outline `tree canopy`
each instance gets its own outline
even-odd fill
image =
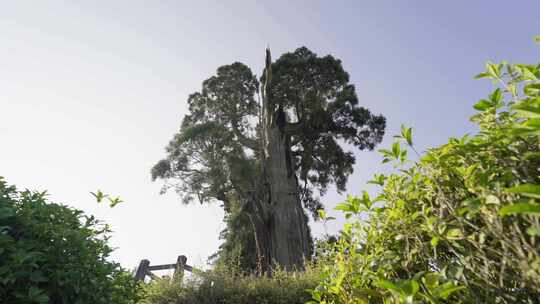
[[[339,143],[347,143],[359,149],[371,149],[383,139],[385,122],[384,116],[371,114],[369,110],[360,106],[354,85],[349,82],[349,76],[339,60],[330,55],[320,57],[305,47],[301,47],[293,52],[284,54],[272,65],[272,84],[267,94],[272,102],[266,110],[276,113],[273,118],[283,132],[290,140],[290,152],[293,163],[289,165],[290,174],[295,174],[298,179],[302,204],[316,216],[316,210],[323,208],[316,193],[323,195],[330,184],[335,184],[338,191],[344,191],[348,177],[353,171],[355,157],[351,151],[345,151]],[[231,197],[244,198],[249,196],[249,191],[255,188],[254,182],[261,173],[261,155],[264,151],[261,128],[263,113],[259,91],[265,76],[259,80],[246,65],[237,62],[217,68],[216,74],[203,82],[201,90],[190,95],[188,99],[189,113],[184,117],[180,129],[166,148],[167,158],[158,162],[152,169],[152,179],[161,178],[167,180],[164,189],[172,187],[178,192],[186,203],[195,199],[202,203],[216,200],[222,202],[227,211]]]

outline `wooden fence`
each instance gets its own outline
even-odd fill
[[[139,281],[143,281],[147,275],[153,279],[159,278],[152,273],[152,271],[171,269],[175,269],[174,277],[182,276],[184,270],[191,272],[193,271],[193,267],[186,264],[187,260],[187,256],[181,255],[177,257],[177,262],[174,264],[155,265],[151,266],[149,260],[145,259],[141,260],[135,274],[135,279]]]

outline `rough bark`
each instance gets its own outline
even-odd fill
[[[251,203],[251,213],[250,218],[253,224],[260,264],[260,271],[265,272],[271,269],[272,264],[275,263],[286,270],[304,269],[304,261],[309,252],[309,239],[307,223],[307,219],[304,215],[299,196],[299,190],[291,153],[290,136],[284,132],[287,124],[285,112],[270,99],[267,93],[271,82],[271,64],[270,53],[267,49],[266,68],[266,77],[263,89],[262,120],[261,119],[263,152],[263,186],[258,189],[258,193]]]
[[[283,267],[287,270],[299,269],[303,269],[304,261],[308,253],[308,236],[307,225],[299,198],[297,181],[291,159],[289,141],[286,135],[285,136],[276,124],[267,130],[268,146],[267,152],[268,152],[266,164],[269,183],[269,194],[272,211],[269,223],[271,244],[271,253],[272,261]]]
[[[269,226],[268,224],[269,220],[269,206],[264,198],[260,196],[266,197],[265,193],[260,186],[265,186],[260,184],[259,184],[256,191],[252,193],[251,197],[246,205],[246,210],[253,229],[257,253],[257,271],[260,275],[269,273],[272,258],[271,249],[271,242]]]

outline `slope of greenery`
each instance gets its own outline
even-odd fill
[[[139,299],[139,288],[130,272],[125,271],[117,264],[107,260],[112,250],[108,244],[109,227],[101,224],[94,218],[86,216],[80,211],[61,205],[47,202],[45,192],[18,191],[14,186],[9,186],[0,176],[0,303],[11,304],[25,303],[86,304],[125,304],[136,303]]]
[[[313,303],[537,303],[540,298],[540,154],[539,150],[540,126],[540,65],[512,65],[505,62],[500,64],[488,63],[486,71],[476,77],[490,79],[499,86],[487,99],[482,99],[473,106],[479,112],[470,119],[480,127],[477,135],[450,139],[447,144],[428,150],[414,165],[407,162],[407,151],[416,152],[413,145],[411,129],[404,127],[390,150],[380,150],[384,157],[383,162],[393,162],[400,171],[390,175],[378,175],[370,182],[381,187],[380,195],[373,199],[366,193],[361,197],[352,197],[335,208],[344,212],[349,221],[345,225],[331,256],[331,262],[325,265],[321,283],[313,292]]]

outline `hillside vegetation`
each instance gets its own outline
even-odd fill
[[[110,260],[109,226],[78,210],[48,201],[46,193],[18,190],[0,178],[0,303],[109,304],[210,304],[219,303],[250,304],[305,303],[316,304],[405,303],[540,303],[540,63],[531,65],[487,62],[485,71],[475,77],[492,81],[495,87],[489,96],[473,104],[476,113],[470,118],[479,128],[475,134],[450,139],[443,145],[420,152],[415,147],[412,128],[403,126],[390,148],[380,150],[383,164],[394,166],[394,174],[376,174],[369,183],[379,186],[375,194],[364,193],[358,197],[350,196],[334,209],[344,214],[346,222],[336,236],[326,235],[313,246],[309,237],[310,248],[290,251],[295,253],[314,252],[310,256],[294,257],[294,261],[261,261],[260,253],[269,252],[256,247],[265,244],[275,245],[274,238],[286,237],[276,232],[267,243],[256,242],[257,229],[249,229],[254,213],[248,213],[240,195],[223,198],[229,213],[224,241],[213,269],[204,272],[196,271],[189,277],[176,276],[172,279],[157,279],[147,284],[136,283],[131,273]],[[157,168],[162,177],[176,177],[176,170],[198,170],[198,165],[190,163],[191,143],[208,144],[221,139],[219,131],[202,138],[177,137],[170,150],[171,157]],[[353,87],[348,86],[348,76],[334,58],[321,59],[301,48],[295,56],[307,55],[324,67],[327,59],[341,73],[349,93],[341,90],[335,110],[358,124],[370,114],[357,107]],[[203,175],[195,175],[189,196],[204,188],[209,198],[223,193],[219,180],[213,181],[214,188],[208,188]],[[237,179],[230,179],[224,185],[249,196],[249,189],[238,188]],[[324,222],[333,220],[332,213],[320,209],[312,211]],[[222,166],[231,173],[241,174],[232,158]],[[308,222],[299,201],[295,201],[299,223]],[[214,161],[214,150],[198,151],[200,157]],[[198,129],[201,125],[189,125],[188,133],[222,129]],[[380,116],[373,127],[383,132],[384,119]],[[252,165],[249,154],[238,153],[244,163]],[[327,111],[318,108],[314,112],[329,120]],[[332,178],[321,175],[324,191]],[[287,54],[275,67],[286,68]],[[272,109],[278,114],[284,110],[277,102]],[[109,198],[112,207],[122,201],[118,198]],[[205,173],[208,177],[225,178],[210,171]],[[325,156],[330,157],[331,146],[324,146]],[[98,201],[107,196],[99,191],[95,196]],[[211,117],[206,117],[206,127],[212,126]],[[344,183],[350,171],[344,170],[342,175]],[[271,62],[267,52],[267,77]],[[201,110],[192,100],[193,112]],[[256,180],[246,177],[244,186]],[[378,136],[371,144],[371,148],[381,140]],[[214,87],[219,92],[226,81]],[[275,222],[264,222],[274,230]],[[291,172],[285,172],[291,180],[295,179]],[[321,205],[312,201],[308,208]],[[239,137],[227,131],[231,139]],[[267,196],[257,197],[267,203]],[[312,155],[301,150],[305,158]],[[248,79],[256,81],[251,72]]]

